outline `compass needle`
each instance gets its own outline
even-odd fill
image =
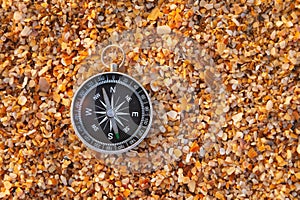
[[[118,127],[116,123],[116,119],[114,118],[112,118],[112,123],[113,129],[117,139],[119,139],[119,134]]]
[[[110,128],[110,132],[112,129],[112,119],[109,120]]]
[[[114,99],[114,95],[112,93],[111,102],[111,109],[115,108],[114,107],[114,102],[113,104]]]
[[[104,88],[102,88],[104,99],[105,105],[106,103],[106,108],[111,108],[111,107],[108,96]]]

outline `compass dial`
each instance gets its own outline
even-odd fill
[[[96,75],[90,78],[83,83],[75,94],[72,104],[71,113],[72,122],[76,133],[81,140],[89,147],[97,152],[108,153],[119,153],[127,151],[138,145],[146,136],[150,128],[152,120],[152,106],[147,92],[136,80],[124,74],[116,72],[109,72]]]

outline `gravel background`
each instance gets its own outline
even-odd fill
[[[197,199],[300,199],[300,84],[299,80],[300,48],[300,1],[267,0],[215,1],[186,1],[182,0],[164,1],[147,0],[95,2],[95,1],[14,1],[2,0],[0,6],[0,198],[9,199]],[[174,151],[178,159],[172,163],[167,164],[160,169],[146,174],[125,174],[104,165],[89,152],[75,134],[71,124],[69,112],[73,94],[82,61],[89,55],[89,51],[116,32],[149,27],[150,25],[160,31],[172,30],[195,40],[207,51],[214,62],[214,69],[219,73],[227,93],[225,112],[225,124],[221,127],[222,131],[215,136],[213,145],[203,150],[211,117],[209,104],[205,105],[209,114],[202,116],[203,122],[192,133],[198,137],[187,144],[186,148]],[[179,77],[201,77],[195,68],[181,64],[182,69],[176,68]],[[149,53],[144,57],[156,59],[158,63],[174,58],[161,54]],[[211,102],[212,98],[208,96],[202,101]],[[170,112],[169,119],[175,114]],[[206,88],[205,84],[198,87]],[[168,132],[173,127],[167,127]]]

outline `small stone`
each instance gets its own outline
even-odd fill
[[[215,196],[217,199],[221,199],[221,200],[225,199],[224,195],[219,191],[218,190],[215,194]]]
[[[50,85],[47,80],[46,78],[42,77],[39,79],[39,83],[40,91],[44,92],[48,92],[49,88],[50,90]]]
[[[287,150],[287,159],[291,159],[292,157],[292,151],[291,150]]]
[[[161,26],[158,26],[157,29],[157,34],[164,35],[162,34],[167,34],[171,33],[171,28],[169,26],[165,25]]]
[[[243,114],[244,113],[239,113],[233,116],[232,117],[233,122],[234,120],[234,123],[236,123],[242,120]]]
[[[34,80],[30,80],[28,86],[31,88],[35,86],[36,84]]]
[[[276,159],[280,167],[281,166],[285,166],[286,164],[285,160],[280,156],[279,155],[275,157],[277,158]]]
[[[290,116],[288,113],[286,113],[283,118],[288,121],[292,120],[291,114]]]
[[[24,193],[24,191],[19,187],[18,187],[15,192],[18,197],[21,197]]]
[[[168,112],[167,113],[168,117],[173,120],[176,120],[178,113],[176,111],[172,110]]]
[[[282,21],[278,21],[275,23],[277,27],[279,27],[284,23]]]
[[[22,106],[24,106],[26,104],[27,100],[28,99],[24,96],[20,96],[18,100],[18,104]]]
[[[192,180],[188,183],[188,187],[190,192],[194,192],[196,187],[196,182],[193,180]]]
[[[8,181],[4,181],[4,186],[6,190],[9,190],[13,185]]]
[[[15,13],[14,11],[13,19],[17,21],[20,21],[22,18],[22,13],[18,11],[16,11]]]
[[[295,174],[296,178],[300,180],[300,172],[299,172]]]
[[[197,142],[195,141],[194,141],[191,146],[190,149],[191,152],[196,152],[200,150],[200,148]]]
[[[159,128],[159,130],[163,133],[167,132],[166,131],[166,129],[162,124]]]
[[[29,35],[32,31],[31,28],[30,28],[27,26],[25,26],[21,32],[20,35],[24,37],[29,36]]]
[[[207,4],[203,7],[208,10],[209,10],[213,9],[214,5],[215,4]]]
[[[130,181],[128,177],[123,179],[122,179],[121,183],[124,185],[127,185],[129,182]]]
[[[158,7],[156,7],[156,9],[155,7],[149,15],[148,15],[147,19],[150,21],[151,20],[155,21],[161,14],[161,13]]]
[[[282,65],[282,69],[284,70],[288,70],[290,65],[287,63],[286,63]]]
[[[284,49],[286,46],[286,41],[284,40],[279,43],[281,49]]]
[[[225,155],[226,152],[224,148],[220,148],[220,155]]]
[[[174,152],[173,152],[176,158],[180,158],[182,156],[182,152],[178,149],[175,149]]]
[[[285,105],[289,105],[291,100],[292,100],[293,96],[289,96],[287,97],[286,98],[284,105],[285,103]]]
[[[235,171],[235,167],[229,167],[226,171],[227,174],[230,175],[234,173]]]
[[[150,83],[150,87],[152,91],[157,92],[160,88],[155,81],[151,81]]]
[[[49,67],[47,66],[43,67],[38,73],[38,76],[42,76],[44,73],[48,71]]]
[[[56,170],[56,169],[55,165],[51,165],[48,169],[49,172],[52,173]]]
[[[131,191],[129,189],[125,189],[123,193],[123,194],[126,198],[130,195]]]
[[[61,99],[60,95],[56,92],[54,92],[53,95],[53,100],[58,103],[59,103]]]
[[[300,144],[298,144],[297,151],[298,154],[300,154]]]
[[[266,110],[268,111],[272,110],[273,106],[273,104],[272,100],[268,100],[267,104],[266,105]]]
[[[248,152],[248,157],[252,159],[257,157],[258,154],[257,153],[254,148],[251,148]]]
[[[62,175],[61,174],[60,178],[62,182],[66,187],[67,183],[68,185],[66,177]]]
[[[223,42],[218,42],[217,45],[217,51],[220,55],[223,54],[224,50],[225,50],[226,46]]]

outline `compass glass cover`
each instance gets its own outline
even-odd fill
[[[148,132],[151,125],[152,115],[152,108],[149,97],[146,90],[136,81],[132,78],[124,74],[115,72],[96,74],[84,82],[75,95],[73,103],[72,116],[73,123],[77,134],[85,144],[95,151],[103,153],[121,153],[135,147],[144,139]]]

